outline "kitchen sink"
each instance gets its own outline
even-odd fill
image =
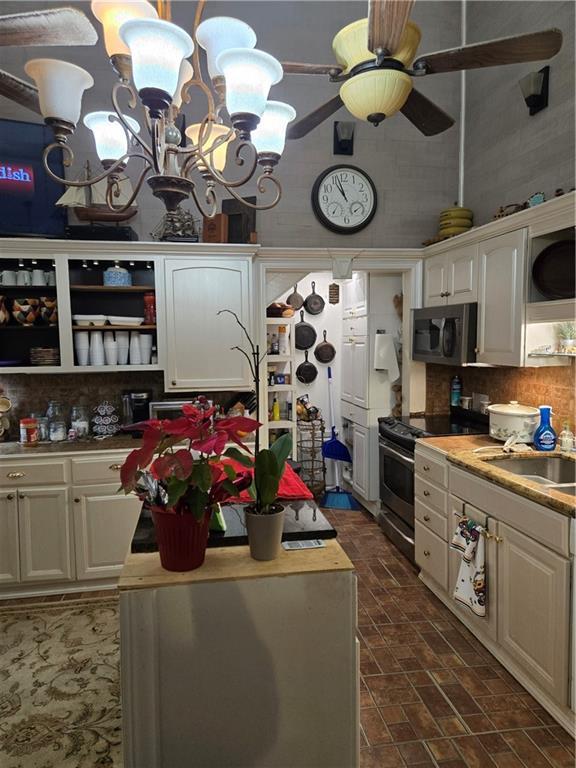
[[[568,495],[576,496],[576,484],[570,484],[566,485],[556,485],[552,486],[553,489],[559,491]]]
[[[535,458],[512,457],[504,459],[491,459],[490,464],[499,468],[543,485],[570,484],[576,483],[576,463],[560,456],[547,456]],[[566,491],[572,493],[574,491]]]

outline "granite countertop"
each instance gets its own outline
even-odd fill
[[[453,437],[442,437],[424,438],[423,443],[444,452],[451,463],[485,479],[567,516],[576,518],[576,504],[575,497],[549,486],[545,486],[492,464],[492,459],[498,458],[512,461],[516,458],[538,459],[547,456],[563,457],[574,463],[576,482],[576,454],[561,454],[558,450],[551,453],[545,453],[528,449],[510,454],[503,454],[502,443],[486,436],[455,436]],[[484,451],[480,453],[474,453],[475,448],[493,447],[493,451]]]
[[[52,443],[40,443],[34,447],[27,447],[18,442],[0,442],[0,457],[26,457],[38,455],[68,454],[81,452],[98,451],[106,452],[116,450],[123,450],[128,451],[140,446],[141,442],[130,435],[118,435],[102,439],[90,438],[82,440],[56,442]]]

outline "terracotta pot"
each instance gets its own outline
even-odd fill
[[[245,511],[245,519],[248,536],[251,557],[257,560],[266,561],[274,559],[279,556],[284,523],[284,508],[280,505],[274,505],[275,512],[271,514],[256,514],[250,511],[248,506]]]
[[[210,513],[206,514],[198,521],[191,513],[179,514],[168,512],[152,507],[151,510],[156,532],[157,543],[162,567],[170,571],[189,571],[200,567],[204,562],[209,530]]]

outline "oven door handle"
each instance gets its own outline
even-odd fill
[[[380,440],[380,450],[387,455],[394,459],[399,461],[407,466],[407,467],[412,468],[414,464],[414,459],[407,456],[393,449],[386,444],[386,445]]]

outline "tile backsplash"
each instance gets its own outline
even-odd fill
[[[447,413],[449,409],[451,378],[457,374],[462,379],[463,395],[471,395],[474,391],[489,395],[491,403],[505,403],[511,400],[517,400],[521,403],[534,406],[545,404],[551,405],[554,413],[553,424],[557,429],[561,429],[563,421],[568,420],[573,428],[575,419],[575,403],[576,373],[575,360],[569,366],[557,367],[523,368],[502,367],[496,368],[455,367],[429,364],[426,367],[426,413]]]

